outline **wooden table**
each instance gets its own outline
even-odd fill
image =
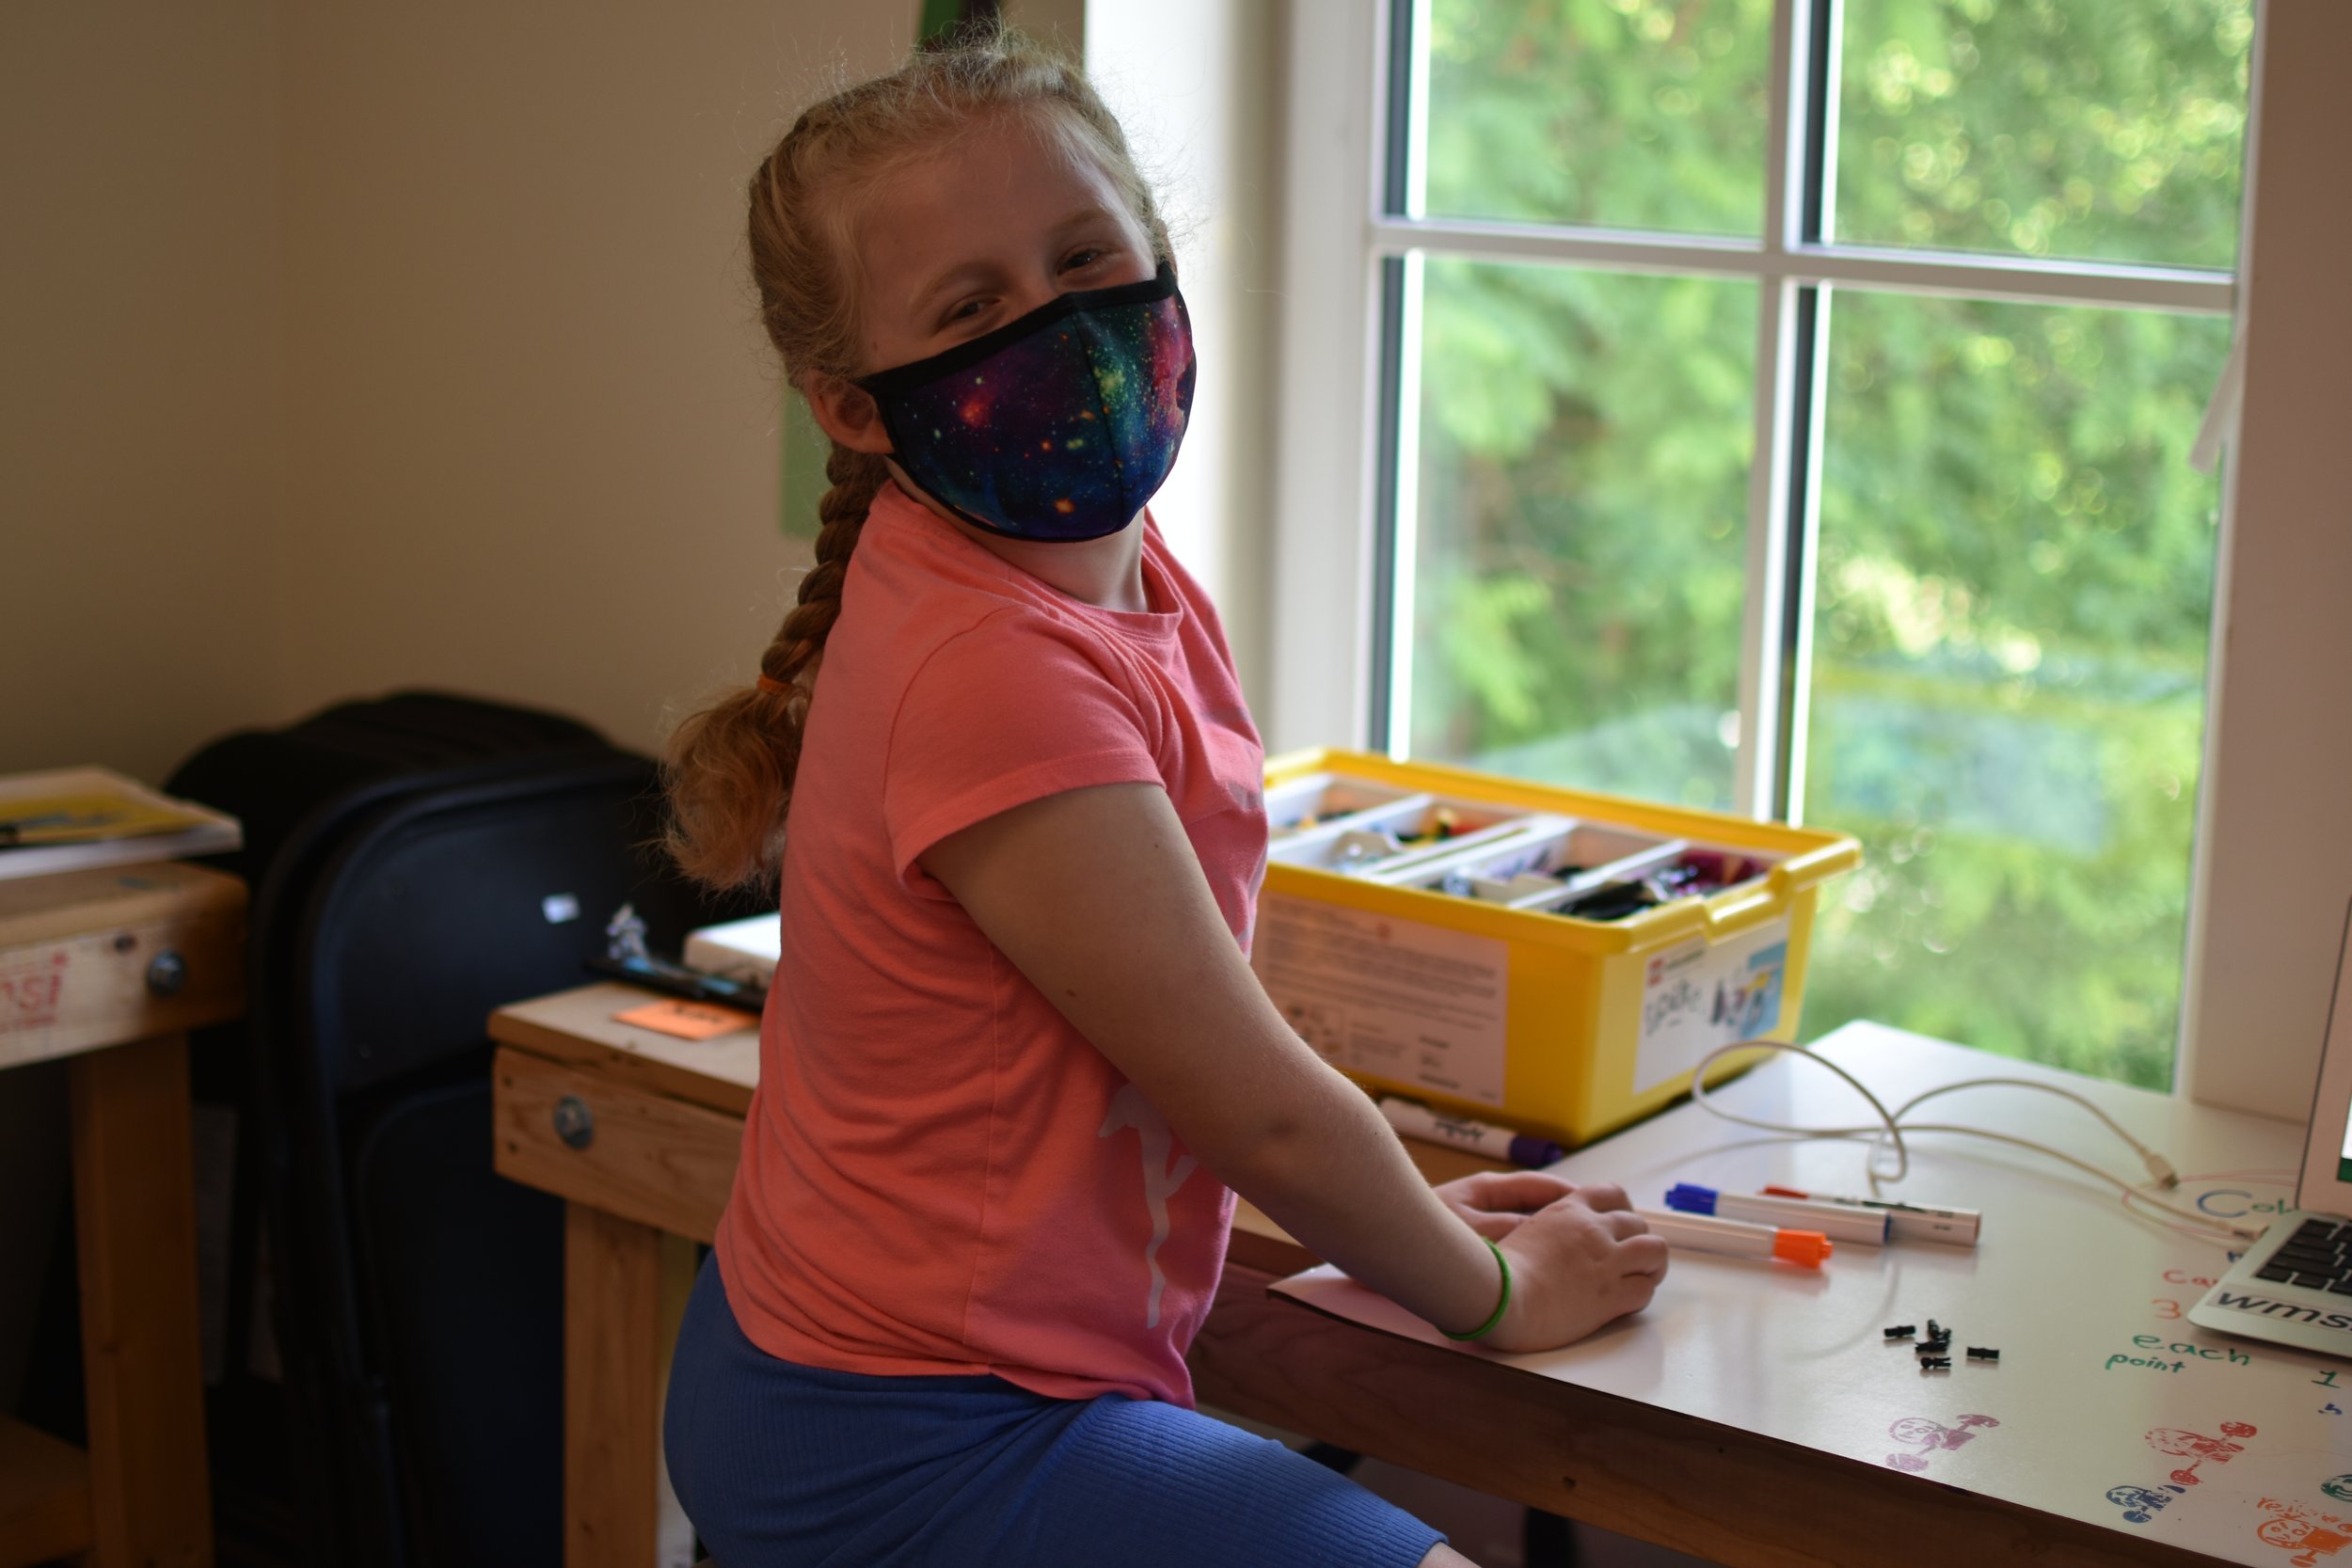
[[[0,881],[0,1069],[70,1057],[71,1120],[89,1452],[0,1417],[0,1568],[87,1553],[96,1567],[210,1564],[212,1542],[203,1420],[185,1030],[235,1018],[242,1010],[246,884],[205,867],[164,862]]]
[[[1625,1397],[1550,1379],[1338,1320],[1267,1292],[1269,1285],[1315,1259],[1245,1205],[1214,1309],[1189,1358],[1201,1402],[1568,1517],[1732,1564],[1902,1562],[1908,1568],[2026,1558],[2043,1565],[2210,1560],[2153,1542]],[[644,993],[603,984],[502,1008],[495,1016],[497,1168],[567,1200],[566,1563],[572,1568],[685,1561],[690,1539],[660,1478],[657,1432],[667,1350],[693,1266],[691,1242],[709,1240],[727,1195],[756,1070],[756,1036],[747,1032],[693,1044],[612,1022]],[[1449,1151],[1410,1145],[1434,1180],[1489,1166]]]

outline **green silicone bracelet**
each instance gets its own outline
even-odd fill
[[[1501,1270],[1502,1279],[1500,1296],[1490,1316],[1475,1329],[1463,1333],[1440,1330],[1450,1340],[1466,1341],[1482,1338],[1499,1324],[1507,1309],[1511,1295],[1512,1281],[1507,1260],[1497,1243],[1490,1239],[1483,1238],[1493,1252]]]

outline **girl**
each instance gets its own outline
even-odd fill
[[[675,856],[687,872],[722,886],[780,873],[784,954],[763,1022],[761,1071],[732,1198],[676,1347],[664,1434],[676,1491],[719,1564],[1463,1564],[1436,1532],[1303,1457],[1195,1413],[1184,1355],[1215,1293],[1236,1189],[1310,1246],[1448,1332],[1515,1351],[1560,1345],[1648,1302],[1665,1257],[1619,1191],[1527,1174],[1428,1187],[1370,1101],[1298,1040],[1263,994],[1245,958],[1265,852],[1261,750],[1214,610],[1143,510],[1175,458],[1194,388],[1192,347],[1167,230],[1113,119],[1073,68],[999,33],[912,61],[807,110],[751,181],[750,245],[765,327],[834,447],[815,567],[761,665],[759,682],[688,720],[668,746]]]

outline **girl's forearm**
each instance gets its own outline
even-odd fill
[[[1484,1323],[1497,1305],[1501,1274],[1486,1243],[1436,1196],[1369,1099],[1336,1072],[1329,1072],[1307,1094],[1309,1103],[1217,1173],[1312,1252],[1442,1329],[1463,1333]]]

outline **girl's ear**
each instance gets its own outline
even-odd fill
[[[893,451],[893,445],[883,427],[878,408],[870,394],[843,378],[819,372],[810,374],[803,388],[815,420],[831,439],[850,451],[885,455]]]

